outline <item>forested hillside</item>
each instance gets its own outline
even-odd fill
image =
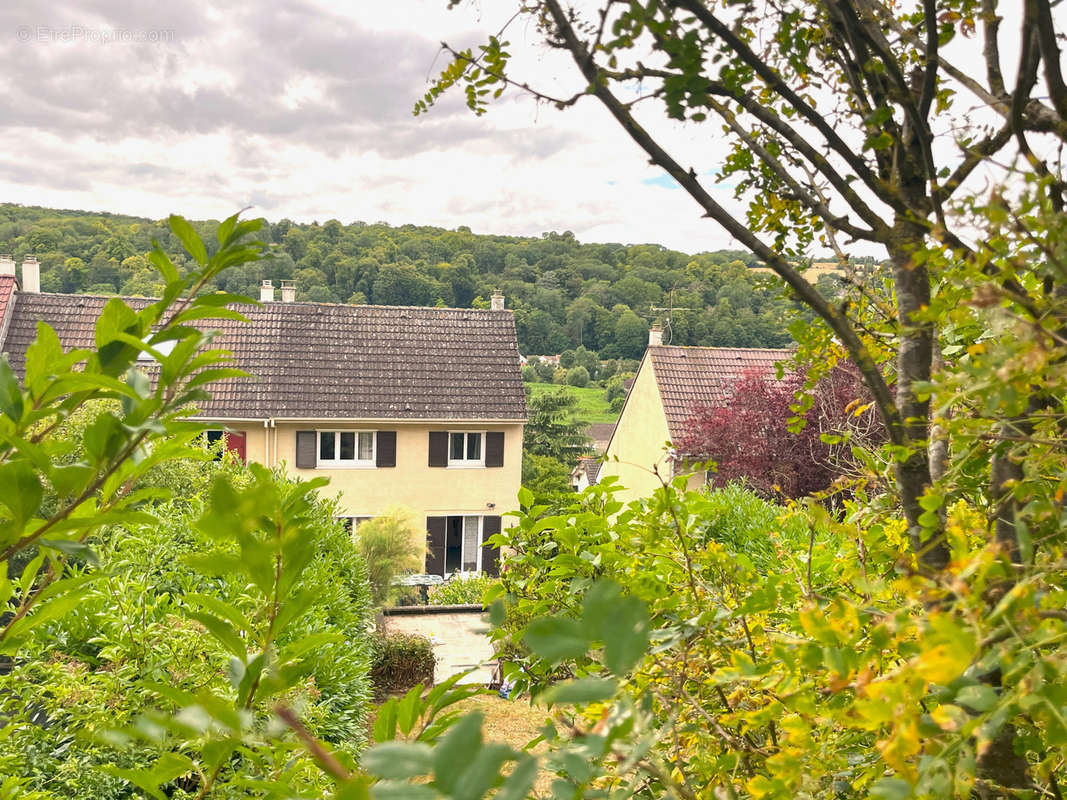
[[[786,327],[795,310],[768,278],[750,271],[752,257],[732,250],[690,255],[654,245],[582,244],[569,232],[543,234],[541,238],[477,235],[462,227],[455,231],[410,225],[326,222],[300,225],[285,219],[266,226],[263,237],[274,246],[268,260],[227,271],[220,277],[217,288],[257,298],[261,279],[296,280],[297,300],[406,305],[487,306],[489,294],[498,287],[506,295],[508,308],[515,309],[520,348],[525,353],[557,353],[581,345],[605,358],[637,358],[644,351],[649,324],[662,316],[662,307],[674,305],[669,341],[675,344],[781,347],[792,341]],[[0,204],[0,252],[36,256],[42,264],[42,291],[155,296],[162,288],[145,255],[156,238],[177,263],[182,250],[163,223],[137,217]],[[214,222],[193,223],[208,242]]]

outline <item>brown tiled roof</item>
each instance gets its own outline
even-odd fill
[[[772,349],[699,347],[665,346],[650,346],[645,357],[651,361],[667,421],[669,434],[672,440],[678,440],[684,431],[685,423],[692,415],[696,406],[713,406],[725,403],[735,382],[746,373],[753,371],[772,371],[776,363],[790,356],[792,351]]]
[[[525,420],[526,412],[513,315],[507,311],[273,302],[261,306],[232,306],[249,318],[249,324],[228,320],[206,320],[196,324],[219,332],[213,345],[231,351],[238,366],[256,377],[215,383],[211,400],[200,404],[204,416],[226,419],[304,418],[311,419],[388,419]],[[65,348],[92,347],[95,321],[109,298],[96,296],[17,293],[9,332],[3,344],[16,371],[21,374],[25,350],[34,337],[37,320],[51,324]],[[128,297],[130,306],[142,309],[150,300]]]
[[[14,275],[0,275],[0,342],[2,344],[9,321],[12,302],[15,293],[16,285],[16,280]]]
[[[602,463],[599,458],[581,458],[572,473],[585,473],[587,480],[590,485],[596,485],[598,482],[598,478]]]
[[[594,423],[589,425],[586,433],[593,441],[594,449],[602,453],[605,449],[612,436],[616,423]]]

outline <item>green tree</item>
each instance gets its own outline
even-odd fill
[[[589,440],[585,434],[582,423],[575,418],[578,399],[563,388],[532,394],[527,388],[528,421],[524,431],[524,450],[533,454],[550,457],[562,462],[570,462],[587,451]]]
[[[631,310],[627,309],[619,317],[615,325],[614,334],[614,341],[618,357],[625,358],[640,358],[646,348],[648,339],[648,324]]]
[[[394,578],[423,569],[423,546],[422,535],[410,511],[402,508],[392,508],[360,525],[354,534],[356,545],[368,568],[372,602],[377,608],[383,606],[395,595]]]
[[[571,386],[580,387],[588,386],[590,378],[588,370],[583,366],[576,366],[567,371],[567,384]]]

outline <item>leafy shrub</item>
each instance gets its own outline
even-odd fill
[[[525,383],[535,383],[539,381],[539,377],[536,368],[531,365],[526,365],[522,367],[522,378]]]
[[[372,602],[376,608],[385,605],[396,592],[391,582],[399,575],[418,571],[423,565],[423,548],[419,531],[410,510],[394,508],[360,525],[355,535],[358,550],[367,566]]]
[[[429,605],[436,605],[482,604],[482,598],[490,588],[499,584],[498,578],[483,574],[468,574],[460,573],[450,580],[442,584],[429,588]]]
[[[567,381],[568,385],[574,386],[579,388],[588,386],[590,379],[588,370],[582,366],[577,366],[568,370],[567,377]]]
[[[131,726],[142,715],[169,706],[160,686],[196,694],[208,689],[220,697],[232,691],[226,671],[219,668],[233,655],[219,640],[205,634],[205,627],[217,624],[203,612],[221,602],[252,619],[256,612],[245,577],[230,573],[216,574],[196,568],[206,560],[222,560],[229,548],[208,555],[218,544],[201,523],[207,504],[203,494],[192,493],[152,509],[153,522],[107,528],[93,543],[99,559],[109,565],[109,575],[93,581],[78,605],[61,620],[42,626],[34,640],[25,646],[13,671],[0,679],[0,714],[22,721],[13,733],[0,742],[0,772],[28,778],[28,788],[46,790],[52,798],[127,797],[130,783],[114,771],[146,769],[159,757],[157,744],[141,742],[117,750],[99,739],[99,733]],[[315,641],[296,683],[286,694],[287,702],[299,706],[307,729],[336,748],[355,757],[364,742],[371,646],[368,634],[369,600],[365,568],[329,501],[313,500],[307,521],[311,536],[309,560],[294,587],[304,607],[296,626],[280,628],[275,645],[280,651]],[[219,474],[242,490],[252,482],[244,469],[229,462],[170,464],[169,479],[178,491],[205,484],[202,474]],[[250,778],[263,773],[252,758],[229,778]],[[284,495],[295,483],[264,472],[262,480],[275,482]],[[310,779],[315,787],[321,777],[312,769]]]
[[[436,661],[431,641],[426,637],[415,634],[398,634],[380,635],[374,638],[374,659],[371,670],[371,681],[379,698],[392,693],[406,691],[420,683],[427,686],[433,684]]]

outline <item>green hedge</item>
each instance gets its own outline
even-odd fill
[[[379,698],[398,692],[405,692],[420,682],[427,686],[433,685],[436,660],[430,640],[423,636],[415,634],[394,634],[392,635],[378,635],[375,640],[375,655],[371,670],[371,678],[375,691]]]
[[[428,594],[428,601],[430,605],[441,605],[482,604],[483,597],[488,589],[499,582],[497,578],[483,574],[479,574],[466,577],[455,577],[444,583],[430,588]]]

